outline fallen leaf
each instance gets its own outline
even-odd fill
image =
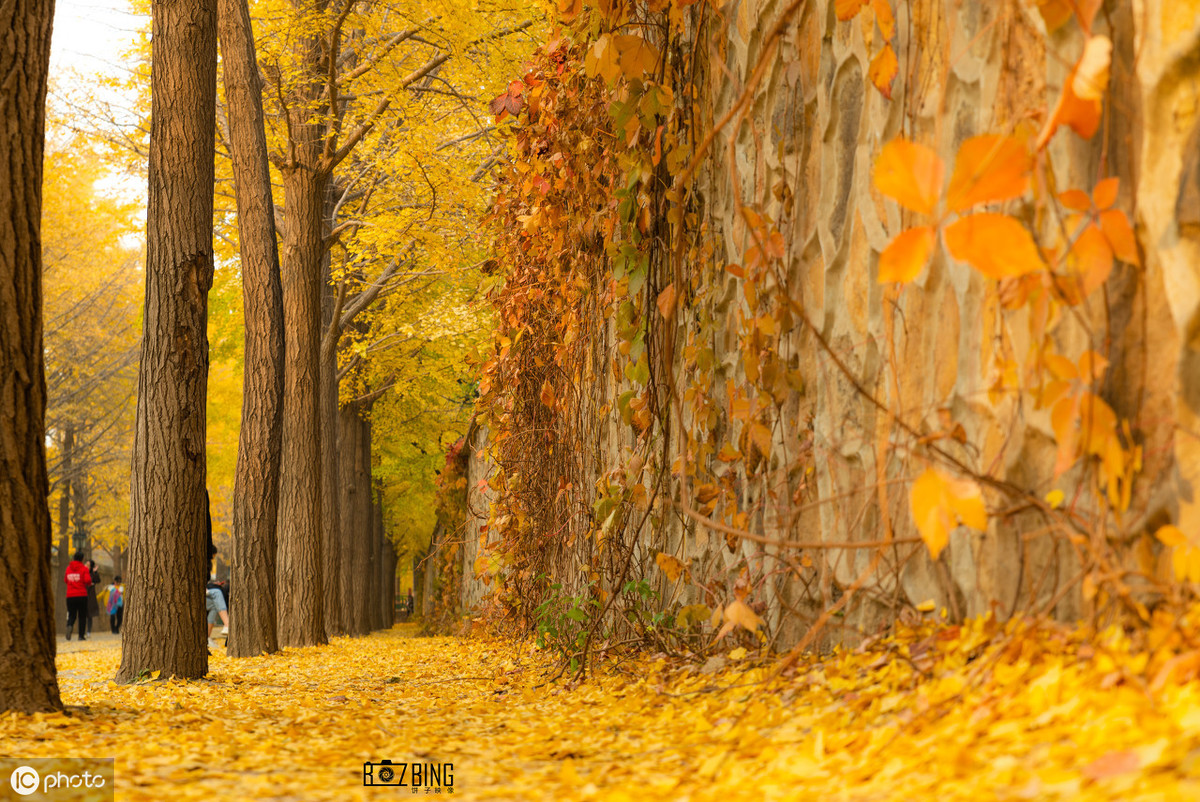
[[[1082,773],[1086,778],[1095,781],[1133,772],[1138,770],[1140,763],[1137,753],[1131,750],[1121,750],[1107,753],[1088,764],[1083,768]]]

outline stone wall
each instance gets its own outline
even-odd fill
[[[709,125],[727,115],[762,57],[768,64],[748,114],[720,130],[700,179],[701,218],[718,262],[740,263],[751,245],[741,208],[749,205],[776,222],[786,244],[786,281],[752,289],[797,298],[811,326],[799,319],[780,337],[780,355],[804,382],[782,402],[772,454],[807,455],[804,475],[787,475],[786,459],[740,480],[741,508],[754,511],[745,525],[769,539],[804,543],[798,548],[740,540],[686,518],[667,500],[679,494],[677,479],[655,499],[656,509],[633,552],[634,573],[654,581],[662,605],[724,602],[747,574],[780,646],[797,640],[816,615],[857,584],[861,589],[834,638],[863,633],[930,598],[956,616],[1049,609],[1066,620],[1085,613],[1077,551],[1066,538],[1041,536],[1046,523],[1036,509],[1004,506],[994,497],[987,531],[955,530],[945,556],[935,562],[915,539],[906,484],[924,465],[920,441],[932,438],[976,471],[1040,494],[1059,488],[1071,504],[1096,507],[1078,468],[1054,477],[1055,444],[1048,414],[1017,394],[994,391],[999,353],[1021,356],[1030,350],[1029,320],[1000,311],[996,285],[937,249],[932,263],[911,286],[878,284],[878,255],[910,219],[872,187],[872,164],[882,145],[900,135],[934,145],[949,165],[963,140],[985,132],[1013,133],[1041,123],[1083,47],[1076,26],[1048,35],[1035,7],[1020,0],[895,2],[899,75],[888,100],[866,79],[879,31],[860,22],[838,22],[832,0],[807,1],[779,44],[764,49],[763,38],[785,5],[777,0],[727,2],[700,30],[689,30],[705,65],[696,79]],[[1158,550],[1145,533],[1172,519],[1200,538],[1200,362],[1200,2],[1109,0],[1096,23],[1114,44],[1111,84],[1102,129],[1090,142],[1064,130],[1050,144],[1056,186],[1091,188],[1102,176],[1121,178],[1120,208],[1135,222],[1143,266],[1118,265],[1101,293],[1078,312],[1053,321],[1048,332],[1064,353],[1104,350],[1112,362],[1101,391],[1144,449],[1144,465],[1128,514],[1105,525],[1116,546]],[[727,407],[726,387],[745,380],[744,348],[737,339],[747,316],[747,287],[739,277],[718,271],[721,278],[683,307],[670,332],[676,357],[699,331],[714,354],[712,396]],[[589,461],[594,482],[625,461],[635,439],[613,404],[625,385],[606,371],[592,393],[596,408],[605,411]],[[488,500],[472,489],[462,602],[469,609],[489,590],[471,571]],[[566,549],[556,578],[578,588],[597,547],[581,542]],[[676,556],[691,571],[692,584],[670,583],[654,567],[659,551]],[[617,342],[610,323],[592,342],[598,364],[605,365]],[[471,486],[489,470],[481,440],[473,449]],[[888,536],[902,544],[885,550],[831,545],[879,541]],[[721,419],[725,439],[744,442],[740,421]],[[661,467],[678,459],[680,439],[671,436],[659,461]],[[672,374],[682,394],[685,370],[678,361]],[[670,280],[664,258],[658,286]]]

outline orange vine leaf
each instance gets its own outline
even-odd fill
[[[881,149],[874,166],[874,182],[877,189],[883,194],[896,200],[901,206],[920,213],[932,214],[936,207],[945,172],[944,162],[931,148],[903,139],[893,139]]]
[[[1135,236],[1125,213],[1119,210],[1108,210],[1100,213],[1099,218],[1099,224],[1116,257],[1122,261],[1135,266],[1140,266],[1140,259]]]
[[[947,198],[947,209],[958,212],[980,204],[1006,201],[1023,195],[1029,188],[1033,160],[1024,144],[1012,137],[995,135],[981,135],[967,140],[959,149],[950,181]]]
[[[656,304],[660,313],[664,318],[669,320],[673,314],[675,306],[675,299],[676,295],[675,291],[674,282],[672,282],[658,294]]]
[[[1084,298],[1100,287],[1110,276],[1113,266],[1113,253],[1107,239],[1096,225],[1088,225],[1075,240],[1067,258],[1068,268],[1077,275],[1081,283],[1081,290]]]
[[[679,560],[673,556],[660,551],[656,556],[655,561],[657,565],[670,582],[674,582],[687,571],[686,566]]]
[[[843,21],[847,21],[853,19],[867,3],[867,0],[836,0],[835,11],[838,20]]]
[[[1115,177],[1110,177],[1102,180],[1097,183],[1093,190],[1092,195],[1093,200],[1097,209],[1104,210],[1110,209],[1117,201],[1119,189],[1119,178]]]
[[[871,0],[872,8],[874,12],[876,21],[884,38],[890,40],[895,34],[895,20],[893,11],[888,0]]]
[[[946,245],[951,255],[958,261],[966,262],[989,278],[997,279],[1012,278],[1043,270],[1047,267],[1031,235],[1014,217],[995,213],[979,213],[962,218],[948,226],[944,233]]]
[[[883,283],[895,282],[906,283],[913,281],[920,273],[927,262],[936,241],[936,228],[929,226],[911,228],[896,236],[880,255],[878,269],[878,282]]]
[[[895,53],[892,48],[888,42],[870,63],[868,74],[869,79],[885,98],[891,99],[891,86],[898,72],[899,64]]]
[[[948,542],[950,530],[960,523],[979,530],[985,529],[987,525],[987,515],[979,486],[974,481],[967,479],[956,479],[933,468],[927,468],[913,484],[910,495],[910,506],[919,534],[929,549],[931,558],[936,560]]]
[[[1102,110],[1102,97],[1108,82],[1112,43],[1107,37],[1097,36],[1090,39],[1080,60],[1075,66],[1064,85],[1056,106],[1037,141],[1037,149],[1042,150],[1060,126],[1066,125],[1083,138],[1091,138],[1098,128]]]

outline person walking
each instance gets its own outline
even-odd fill
[[[68,614],[66,640],[70,642],[72,629],[77,619],[80,641],[86,640],[88,609],[88,586],[90,582],[90,574],[87,566],[82,562],[84,555],[82,551],[77,551],[73,556],[73,560],[68,564],[64,576],[66,587],[66,595]]]
[[[222,635],[228,635],[229,619],[226,601],[220,587],[210,582],[206,588],[206,608],[208,624],[208,648],[216,648],[218,644],[211,637],[214,626],[218,623],[223,623]]]
[[[100,609],[99,600],[97,595],[101,580],[100,574],[94,561],[90,560],[87,562],[90,576],[87,588],[87,604],[88,608],[87,633],[90,637],[93,631],[94,621],[100,616]]]
[[[119,634],[123,618],[124,598],[122,576],[116,575],[112,584],[108,588],[106,609],[110,618],[110,626],[112,634]]]

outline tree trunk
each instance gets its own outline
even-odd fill
[[[109,581],[114,580],[118,576],[124,578],[125,570],[125,549],[120,547],[115,546],[110,548],[109,552],[112,562],[112,576]]]
[[[288,161],[283,170],[285,225],[281,257],[285,329],[285,397],[282,439],[278,556],[278,624],[280,646],[304,646],[325,643],[321,497],[320,362],[322,262],[326,249],[326,204],[330,170],[323,160],[323,106],[324,44],[317,35],[298,39],[296,58],[306,77],[294,91],[288,102]]]
[[[219,26],[237,205],[245,319],[244,392],[232,514],[233,544],[232,587],[237,589],[237,612],[231,616],[228,654],[234,658],[278,651],[276,611],[276,560],[284,370],[283,300],[263,115],[261,83],[255,53],[251,21],[246,0],[219,0]]]
[[[87,473],[81,469],[76,471],[72,483],[73,512],[74,528],[71,551],[83,551],[85,555],[85,560],[91,559],[90,548],[90,530],[88,522],[88,513],[90,505],[88,494]]]
[[[324,203],[327,175],[302,165],[284,172],[286,225],[282,256],[284,312],[286,329],[285,388],[280,495],[278,566],[279,596],[278,622],[280,646],[307,646],[326,642],[323,616],[321,510],[321,437],[319,416],[322,234],[324,229]],[[293,127],[293,137],[301,136]]]
[[[55,591],[55,624],[56,632],[66,634],[65,624],[67,616],[65,574],[67,566],[71,560],[70,505],[71,475],[74,447],[74,425],[68,424],[64,431],[61,442],[62,456],[62,475],[58,514],[59,518],[58,524],[59,538],[57,576],[52,577]]]
[[[367,539],[371,524],[370,477],[370,423],[361,417],[361,405],[355,401],[339,410],[341,515],[341,536],[344,556],[341,586],[347,634],[361,636],[370,632],[370,622],[368,613],[369,573],[370,556]]]
[[[356,474],[359,464],[358,453],[361,446],[361,431],[358,425],[356,401],[338,409],[338,447],[339,538],[343,558],[339,572],[338,583],[345,634],[353,636],[363,635],[356,614],[354,568],[357,560],[354,532],[360,507],[357,503],[358,488]]]
[[[377,603],[379,570],[378,563],[380,551],[378,547],[377,534],[377,525],[378,509],[375,501],[373,481],[368,486],[368,493],[370,498],[369,507],[368,526],[365,532],[361,535],[367,555],[366,574],[364,578],[365,592],[364,597],[366,625],[370,632],[378,629]]]
[[[383,553],[382,589],[381,600],[382,628],[389,629],[395,624],[396,571],[398,563],[398,558],[393,543],[388,537],[384,536],[381,542]]]
[[[374,481],[373,503],[374,514],[373,519],[374,524],[372,539],[374,563],[373,582],[372,629],[377,630],[383,629],[385,625],[385,617],[383,611],[383,605],[386,585],[385,580],[386,565],[384,541],[385,537],[384,530],[382,500],[382,488],[380,482]]]
[[[323,271],[324,281],[322,328],[324,334],[320,351],[320,403],[322,466],[322,528],[325,577],[324,594],[324,613],[327,636],[331,637],[346,634],[342,611],[341,567],[344,557],[340,533],[340,520],[338,478],[339,467],[338,418],[337,337],[333,334],[337,329],[337,322],[332,318],[341,311],[336,309],[336,294],[329,280],[329,259],[325,258]]]
[[[152,119],[150,140],[144,323],[132,468],[128,589],[119,682],[132,682],[149,671],[161,671],[161,677],[202,678],[208,671],[203,593],[207,562],[205,530],[207,334],[207,295],[212,283],[213,162],[216,84],[216,0],[180,0],[153,4],[152,51]]]
[[[373,511],[371,470],[372,427],[368,417],[369,411],[360,405],[357,422],[361,433],[359,446],[356,455],[358,462],[355,473],[356,499],[361,508],[355,518],[355,527],[353,531],[355,564],[353,568],[354,597],[356,608],[356,618],[360,633],[366,634],[371,631],[370,603],[372,555],[370,545],[370,534],[373,528]]]
[[[44,374],[41,222],[44,113],[53,6],[52,0],[14,0],[0,4],[0,70],[5,79],[0,94],[0,375],[0,575],[5,578],[0,584],[0,711],[48,711],[62,708],[55,672],[54,588],[51,577],[51,536],[45,452],[46,387]]]

